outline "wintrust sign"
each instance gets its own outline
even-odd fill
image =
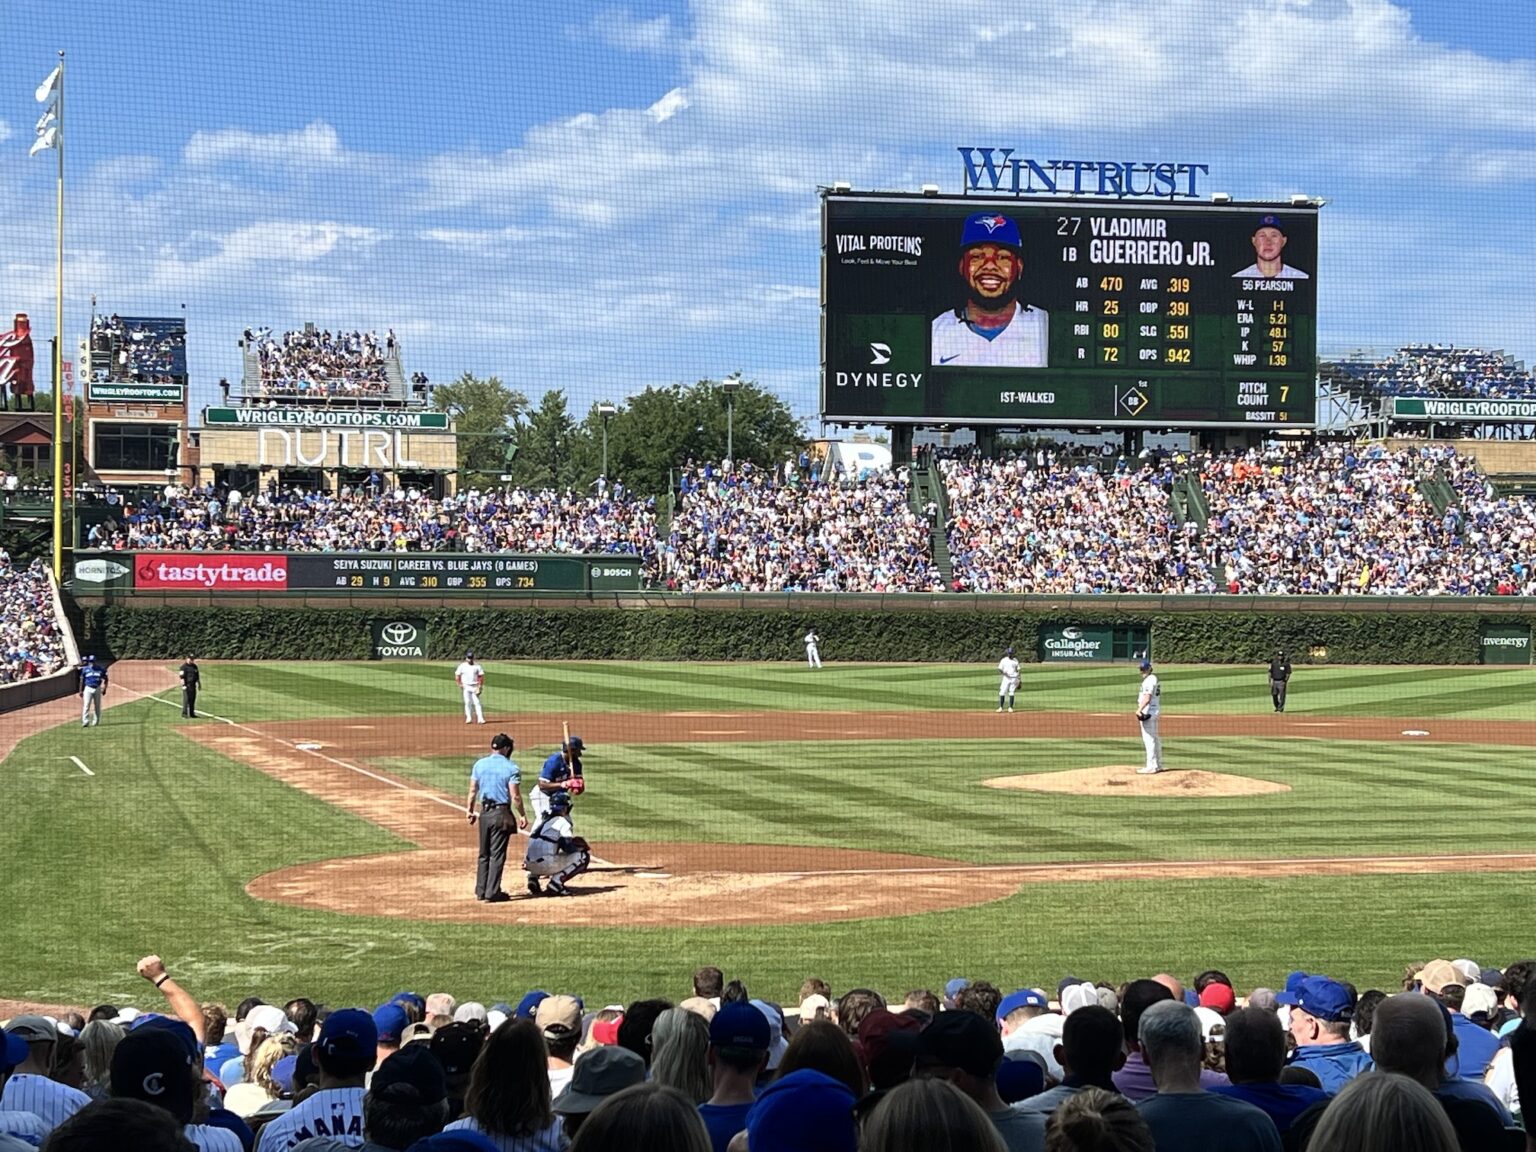
[[[207,554],[156,553],[140,555],[135,565],[135,588],[144,590],[253,591],[287,591],[288,573],[285,558],[215,561]]]

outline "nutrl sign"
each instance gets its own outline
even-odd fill
[[[1086,160],[1038,160],[1015,156],[1013,148],[958,146],[964,165],[964,193],[1031,195],[1092,196],[1119,199],[1199,199],[1198,178],[1209,174],[1209,165],[1188,163]]]

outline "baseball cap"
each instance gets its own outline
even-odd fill
[[[417,1021],[408,1025],[401,1034],[401,1042],[402,1046],[429,1040],[435,1030],[432,1024],[426,1021]]]
[[[412,1004],[418,1012],[425,1014],[426,1003],[425,999],[417,993],[407,991],[403,991],[390,998],[388,1003],[395,1004]]]
[[[952,1005],[954,1000],[962,992],[969,988],[971,981],[965,978],[955,978],[946,982],[944,990],[944,999]]]
[[[426,997],[424,1011],[428,1016],[439,1015],[451,1017],[457,1005],[456,997],[449,993],[433,993]]]
[[[591,1039],[593,1043],[602,1046],[618,1045],[618,1031],[623,1019],[622,1015],[609,1021],[595,1021],[592,1026],[591,1033]]]
[[[487,1011],[483,1003],[470,1001],[459,1005],[454,1013],[454,1022],[487,1022]]]
[[[996,1013],[996,1020],[1000,1023],[1010,1014],[1022,1008],[1039,1008],[1044,1009],[1049,1007],[1048,1000],[1042,992],[1034,989],[1021,989],[1010,994],[1002,999]]]
[[[795,1071],[765,1087],[747,1116],[748,1143],[753,1152],[856,1152],[857,1132],[853,1115],[855,1096],[845,1085],[824,1073],[808,1068]]]
[[[712,1021],[717,1011],[716,1006],[707,998],[695,996],[687,998],[680,1002],[678,1007],[701,1017],[708,1023]]]
[[[534,1014],[534,1021],[547,1041],[556,1042],[579,1036],[581,1027],[582,1005],[578,999],[567,995],[553,995],[540,1000]]]
[[[574,1064],[570,1084],[553,1100],[553,1111],[559,1114],[584,1114],[592,1111],[607,1098],[624,1089],[645,1082],[646,1066],[643,1058],[638,1054],[616,1045],[606,1045],[591,1050],[578,1057]]]
[[[1019,1049],[1006,1053],[996,1072],[997,1090],[1000,1097],[1010,1105],[1022,1100],[1039,1094],[1044,1091],[1047,1074],[1042,1055],[1030,1049]]]
[[[326,1019],[315,1047],[319,1064],[332,1075],[347,1076],[364,1072],[373,1067],[377,1055],[378,1033],[372,1015],[360,1009],[341,1009],[330,1014]]]
[[[759,1011],[768,1023],[770,1038],[768,1049],[769,1055],[766,1069],[771,1071],[777,1069],[789,1045],[783,1036],[783,1021],[778,1009],[764,1001],[755,999],[750,1001],[751,1006]]]
[[[1273,228],[1285,235],[1287,230],[1285,224],[1280,217],[1274,214],[1264,214],[1259,217],[1255,226],[1255,231],[1265,228]]]
[[[0,1028],[0,1072],[7,1072],[29,1059],[29,1046],[26,1040],[12,1031]]]
[[[1152,665],[1151,661],[1147,659],[1143,659],[1138,666],[1140,671],[1146,672],[1152,670]]]
[[[709,1045],[718,1048],[732,1048],[767,1051],[772,1045],[772,1028],[765,1014],[752,1004],[736,1001],[723,1004],[709,1025]]]
[[[1224,1030],[1225,1022],[1224,1016],[1216,1010],[1202,1005],[1194,1008],[1201,1030],[1202,1040],[1209,1042],[1216,1038],[1218,1029]]]
[[[158,1015],[140,1017],[135,1023],[134,1030],[145,1030],[154,1029],[162,1031],[174,1037],[194,1063],[201,1056],[201,1047],[197,1040],[196,1035],[188,1024],[178,1018]]]
[[[473,651],[467,651],[465,655],[465,659],[473,659],[474,655]]]
[[[1481,977],[1481,966],[1469,959],[1454,959],[1450,964],[1462,975],[1464,983],[1468,985],[1477,983]]]
[[[243,1022],[246,1026],[249,1034],[258,1029],[264,1029],[270,1034],[282,1032],[293,1032],[297,1029],[280,1007],[263,1004],[252,1008]]]
[[[1060,995],[1061,1011],[1063,1016],[1069,1015],[1080,1008],[1099,1005],[1098,989],[1094,984],[1081,982],[1065,988]]]
[[[141,1028],[129,1033],[115,1046],[110,1063],[111,1094],[115,1097],[141,1100],[169,1111],[182,1125],[190,1122],[193,1112],[195,1085],[191,1072],[193,1060],[180,1040],[168,1030],[156,1028]]]
[[[537,1008],[544,999],[548,998],[550,994],[541,990],[534,990],[526,994],[520,1001],[512,1014],[518,1018],[533,1019]]]
[[[942,1013],[931,1021],[918,1036],[916,1050],[917,1065],[953,1067],[978,1077],[993,1075],[1003,1054],[1003,1043],[997,1029],[982,1017],[972,1012]]]
[[[813,993],[801,1002],[798,1011],[798,1020],[803,1023],[815,1020],[818,1012],[830,1011],[831,1005],[829,998],[818,993]]]
[[[1427,992],[1438,993],[1450,985],[1464,985],[1466,982],[1462,974],[1448,961],[1438,959],[1430,961],[1415,977]]]
[[[1467,987],[1460,1013],[1470,1018],[1481,1012],[1486,1018],[1493,1014],[1498,1005],[1498,993],[1490,986],[1478,983]]]
[[[281,1088],[290,1093],[294,1091],[294,1075],[297,1068],[298,1060],[297,1055],[291,1054],[279,1059],[273,1066],[271,1076],[274,1082]]]
[[[1199,1006],[1211,1009],[1224,1016],[1232,1011],[1236,1005],[1235,991],[1228,985],[1220,983],[1211,983],[1199,994]]]
[[[18,1036],[24,1043],[57,1042],[58,1033],[54,1022],[45,1017],[34,1015],[22,1015],[12,1019],[7,1028],[8,1034]]]
[[[872,1010],[859,1024],[856,1048],[869,1076],[872,1089],[884,1090],[894,1087],[908,1078],[915,1057],[918,1035],[924,1026],[917,1017],[884,1009]]]
[[[968,217],[964,224],[960,245],[962,250],[974,245],[987,243],[1003,245],[1018,249],[1023,247],[1017,224],[1009,218],[996,213],[977,213]]]
[[[483,1045],[484,1035],[473,1022],[454,1022],[440,1028],[433,1034],[428,1047],[438,1058],[446,1074],[451,1077],[468,1075]]]
[[[403,1033],[410,1021],[407,1013],[399,1004],[391,1003],[380,1006],[371,1016],[377,1033],[378,1042],[386,1044],[399,1044]]]
[[[429,1106],[444,1100],[447,1095],[446,1074],[442,1064],[427,1046],[418,1044],[405,1047],[386,1058],[373,1073],[367,1089],[375,1099]]]
[[[1307,976],[1300,983],[1299,988],[1295,992],[1288,989],[1277,996],[1277,1003],[1298,1008],[1319,1019],[1334,1022],[1348,1020],[1354,1012],[1348,990],[1340,983],[1325,976]]]

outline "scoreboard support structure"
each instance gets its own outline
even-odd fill
[[[1318,202],[1258,203],[1141,202],[924,196],[823,192],[822,333],[822,420],[827,423],[991,427],[1279,430],[1315,427]]]

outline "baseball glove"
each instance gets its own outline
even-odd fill
[[[581,851],[590,852],[590,845],[583,837],[575,836],[562,841],[559,850],[563,852],[570,852]]]
[[[1145,722],[1150,718],[1150,714],[1146,712],[1136,712],[1136,719],[1140,722]]]
[[[566,788],[573,796],[582,794],[585,789],[585,780],[581,777],[574,777],[567,783]]]

